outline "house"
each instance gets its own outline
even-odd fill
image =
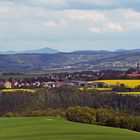
[[[19,83],[17,81],[13,81],[12,83],[11,81],[12,86],[15,88],[19,87]]]
[[[55,85],[56,87],[60,87],[64,84],[61,82],[56,82]]]
[[[35,88],[41,87],[41,83],[39,82],[35,82],[30,85],[30,86],[37,87]]]
[[[106,83],[102,82],[94,82],[92,86],[92,87],[97,88],[109,87]]]
[[[42,87],[47,88],[57,87],[55,85],[55,82],[42,82]]]
[[[8,89],[11,89],[12,87],[12,86],[11,82],[8,81],[4,83],[4,87]]]
[[[127,74],[128,77],[140,77],[140,74]]]
[[[72,81],[74,80],[71,81],[75,86],[80,87],[87,87],[87,82],[85,81]]]

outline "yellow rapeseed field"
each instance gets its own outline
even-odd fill
[[[117,94],[121,94],[126,95],[124,94],[129,95],[127,94],[132,95],[140,95],[140,92],[117,92]]]
[[[89,91],[93,90],[106,91],[111,91],[113,89],[111,88],[78,88],[82,91],[85,90]]]
[[[96,81],[90,81],[87,83],[91,84],[95,82],[102,82],[107,84],[111,86],[120,85],[118,84],[123,84],[130,88],[134,88],[140,85],[140,80],[98,80]]]
[[[16,92],[19,91],[28,92],[35,93],[37,91],[30,89],[4,89],[0,91],[5,92],[10,92],[8,93],[12,92]]]

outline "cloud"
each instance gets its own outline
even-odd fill
[[[91,32],[96,33],[101,33],[101,30],[99,28],[93,27],[90,29]]]
[[[32,2],[39,4],[44,4],[52,6],[54,5],[58,5],[67,6],[67,4],[68,0],[33,0]]]
[[[131,9],[139,11],[140,9],[139,10],[140,1],[138,0],[0,0],[0,3],[12,3],[20,5],[22,4],[30,6],[43,7],[49,9],[61,10],[68,9],[81,9],[83,10],[96,9],[100,10],[105,9],[116,9],[120,8]]]
[[[60,20],[57,21],[59,22],[53,21],[48,21],[43,23],[43,25],[45,25],[47,27],[53,27],[51,28],[58,26],[67,26],[68,25],[64,19],[60,19]]]
[[[79,0],[79,2],[88,3],[102,6],[111,6],[115,4],[118,4],[119,2],[119,0]]]
[[[134,19],[137,18],[139,19],[140,17],[140,12],[139,12],[129,9],[125,10],[122,10],[123,13],[122,13],[126,19],[129,19],[127,20],[134,18]]]
[[[81,20],[82,21],[87,20],[98,21],[102,21],[106,19],[104,18],[106,18],[104,13],[93,10],[83,10],[85,11],[81,10],[66,10],[65,12],[69,18],[71,18],[73,20]]]
[[[123,32],[123,28],[119,23],[115,23],[114,21],[114,23],[112,22],[108,24],[108,28],[113,32]]]
[[[118,40],[125,40],[127,41],[132,40],[132,41],[140,39],[140,12],[138,11],[136,6],[140,1],[135,0],[132,2],[125,0],[119,1],[121,0],[59,0],[8,0],[1,0],[0,3],[0,40],[7,41],[17,41],[21,40],[36,41],[49,40],[53,42],[58,41],[67,41],[65,40],[73,41],[77,40],[87,41],[91,40],[93,41],[98,40],[102,41],[103,40],[117,41]]]
[[[90,33],[94,34],[99,33],[107,33],[108,35],[113,33],[115,35],[118,31],[118,33],[125,32],[131,32],[135,30],[139,31],[140,29],[140,12],[132,10],[133,9],[127,9],[101,10],[81,10],[77,9],[57,10],[50,10],[46,9],[43,7],[32,7],[25,5],[20,6],[22,5],[17,6],[14,4],[0,4],[0,17],[1,23],[3,23],[0,27],[3,31],[4,32],[8,33],[7,36],[6,38],[12,38],[12,37],[8,35],[13,33],[18,38],[16,39],[21,38],[22,39],[25,35],[25,39],[29,33],[29,37],[32,31],[32,38],[39,39],[42,37],[44,40],[44,36],[47,36],[45,37],[53,40],[54,39],[60,39],[64,38],[69,39],[78,39],[82,38],[83,39],[86,35],[87,37],[85,38],[91,38]],[[18,30],[16,33],[15,30],[16,27]],[[77,32],[81,32],[78,36]],[[2,31],[0,34],[3,34]]]
[[[58,25],[55,21],[47,21],[49,22],[45,22],[44,25],[48,27],[54,27]]]

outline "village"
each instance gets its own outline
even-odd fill
[[[0,84],[0,88],[3,89],[12,89],[27,88],[47,88],[45,89],[49,88],[62,87],[60,86],[67,85],[69,86],[80,87],[78,88],[83,87],[89,88],[96,87],[94,88],[103,87],[107,87],[105,88],[110,87],[107,84],[99,82],[95,82],[92,84],[90,84],[86,81],[76,81],[62,82],[56,81],[58,82],[51,82],[53,81],[45,82],[37,82],[31,83],[25,82],[11,81],[13,82],[7,81],[5,82],[1,82]]]
[[[89,88],[109,88],[110,86],[110,85],[100,81],[101,82],[97,82],[100,80],[104,80],[123,79],[139,79],[140,77],[140,64],[138,63],[136,67],[128,69],[126,72],[118,71],[107,70],[105,71],[93,72],[89,71],[85,72],[64,73],[54,74],[46,75],[30,78],[17,79],[16,77],[11,77],[7,80],[3,79],[0,79],[0,88],[3,89],[29,88],[49,88],[60,87],[64,85],[72,86],[80,88],[82,87]],[[95,82],[90,82],[88,81],[93,81]]]

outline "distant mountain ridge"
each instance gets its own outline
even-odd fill
[[[140,49],[133,49],[129,50],[123,49],[117,49],[119,50],[115,50],[115,52],[140,52]]]
[[[48,54],[54,54],[59,52],[60,51],[47,47],[44,48],[33,50],[19,51],[15,52],[17,51],[10,50],[6,52],[0,52],[0,54],[23,54],[23,53],[27,54],[31,53],[30,54],[34,53],[41,54],[45,53]]]
[[[23,53],[28,54],[35,54],[33,53],[40,54],[52,54],[59,53],[59,52],[58,50],[47,47],[44,48],[32,50],[19,51],[15,51],[11,50],[4,52],[0,52],[0,54],[25,54]],[[129,50],[123,49],[119,49],[114,51],[104,50],[79,50],[71,52],[67,52],[69,53],[80,54],[94,54],[98,53],[96,54],[112,53],[118,53],[133,52],[140,52],[140,49],[133,49]]]
[[[59,51],[51,48],[45,47],[47,48],[44,48],[33,50],[22,51],[18,53],[43,53],[54,54],[59,52]]]

